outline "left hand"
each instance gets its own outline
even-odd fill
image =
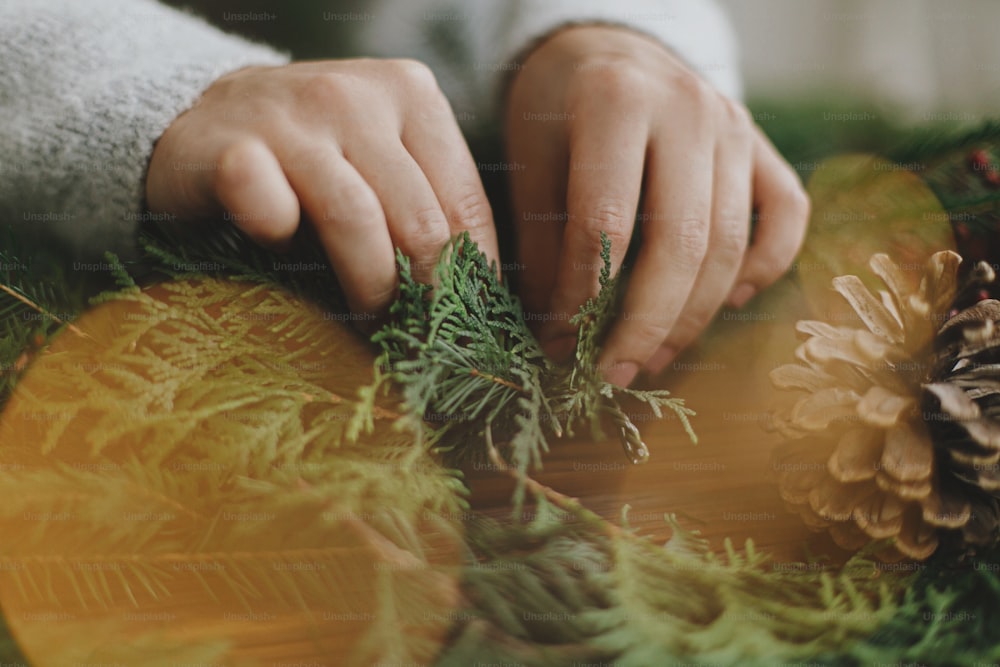
[[[626,387],[642,368],[657,374],[704,329],[725,300],[737,308],[784,273],[795,257],[804,237],[810,205],[797,176],[766,139],[743,106],[723,96],[655,40],[624,28],[580,25],[556,32],[530,54],[512,81],[507,102],[505,124],[509,159],[519,167],[511,172],[520,258],[525,265],[520,292],[527,311],[551,318],[537,332],[546,352],[560,361],[571,354],[576,334],[568,319],[598,288],[601,231],[612,240],[612,272],[617,273],[632,235],[641,191],[645,183],[645,205],[641,217],[643,240],[620,317],[608,337],[599,364],[606,380]],[[749,244],[751,211],[755,205],[759,214],[753,242]]]

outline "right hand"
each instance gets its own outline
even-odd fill
[[[597,363],[607,382],[628,387],[642,367],[654,375],[662,372],[707,327],[723,303],[739,308],[756,293],[779,278],[792,263],[805,236],[810,205],[796,175],[753,122],[748,110],[715,90],[661,43],[631,29],[612,26],[572,26],[554,33],[535,47],[513,78],[506,102],[506,134],[509,159],[526,167],[511,174],[512,196],[517,210],[520,257],[526,266],[520,285],[527,311],[552,316],[538,331],[543,348],[559,362],[570,357],[578,336],[570,317],[598,293],[602,231],[611,239],[611,272],[618,273],[634,232],[641,192],[645,190],[641,221],[642,239],[617,321],[610,330]],[[751,239],[751,211],[759,209],[759,222]]]
[[[157,142],[149,167],[145,189],[149,208],[188,220],[227,217],[259,244],[280,249],[286,247],[305,215],[314,227],[354,313],[383,315],[395,296],[398,279],[394,248],[398,246],[411,260],[414,277],[428,283],[444,244],[466,230],[491,260],[499,260],[491,211],[475,164],[446,99],[427,66],[410,60],[344,60],[298,63],[280,67],[249,67],[219,78],[193,108],[177,117]]]

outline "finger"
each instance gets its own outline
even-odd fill
[[[714,134],[707,118],[675,118],[678,127],[685,127],[684,134],[663,134],[650,147],[646,194],[647,208],[643,223],[643,239],[625,298],[621,315],[609,334],[599,364],[606,381],[626,387],[668,336],[691,292],[707,250],[712,211]]]
[[[278,158],[262,141],[251,138],[235,142],[225,149],[219,159],[213,189],[218,201],[226,210],[224,217],[246,233],[251,238],[262,245],[280,248],[286,247],[299,225],[300,213],[298,197],[286,177]]]
[[[169,213],[183,220],[223,217],[235,223],[257,242],[263,245],[280,247],[293,235],[299,220],[298,200],[287,181],[276,158],[262,141],[248,136],[219,136],[210,145],[203,142],[184,142],[183,131],[178,139],[177,133],[164,136],[158,145],[150,164],[146,184],[147,204],[152,211]]]
[[[489,262],[500,263],[496,231],[490,206],[475,163],[449,105],[445,101],[440,110],[424,114],[418,113],[408,117],[402,133],[402,143],[423,172],[435,195],[445,216],[451,238],[468,232],[471,239],[486,256]]]
[[[297,166],[288,172],[291,184],[308,214],[336,274],[352,311],[368,320],[374,320],[384,315],[396,292],[397,274],[393,247],[381,205],[374,191],[356,170],[344,158],[333,143],[317,147],[311,146],[278,156]]]
[[[384,211],[392,241],[409,258],[414,278],[421,282],[430,283],[442,250],[451,238],[448,220],[424,172],[398,139],[368,136],[346,145],[344,154],[374,191]]]
[[[551,121],[540,113],[522,112],[518,116],[509,115],[505,127],[508,160],[518,168],[510,171],[511,200],[516,213],[515,226],[519,261],[523,272],[519,277],[519,292],[529,324],[537,334],[541,323],[550,319],[548,311],[555,282],[564,224],[568,217],[566,210],[566,177],[568,154],[565,127],[552,127],[552,123],[565,123],[559,120]],[[571,352],[571,346],[569,350],[550,352],[554,356],[565,356]]]
[[[734,288],[727,301],[734,307],[741,307],[760,290],[776,281],[792,264],[805,238],[810,208],[808,198],[797,175],[778,153],[771,143],[758,131],[755,147],[754,172],[754,201],[759,213],[753,239]]]
[[[713,170],[711,225],[707,252],[690,294],[677,320],[663,344],[652,357],[647,368],[653,375],[662,372],[678,353],[694,341],[712,319],[732,289],[748,245],[751,208],[751,181],[753,157],[753,136],[749,131],[749,118],[741,122],[742,111],[739,118],[732,114],[726,118],[726,126],[731,129],[718,139],[715,151]]]
[[[648,134],[646,123],[628,122],[607,111],[594,109],[594,113],[580,115],[588,118],[586,124],[570,128],[570,160],[567,191],[568,220],[564,228],[559,264],[549,310],[554,318],[541,329],[540,340],[548,353],[566,352],[568,341],[575,340],[576,330],[568,320],[587,300],[599,293],[599,277],[603,262],[601,258],[601,233],[605,233],[611,242],[611,267],[613,276],[619,270],[631,238],[641,189]]]

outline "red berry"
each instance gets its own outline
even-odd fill
[[[988,290],[984,289],[980,289],[977,294],[977,300],[982,301],[990,298],[990,294]]]
[[[991,162],[989,156],[985,150],[979,149],[972,152],[969,157],[970,163],[974,170],[981,171],[989,170]]]

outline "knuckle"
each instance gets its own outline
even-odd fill
[[[252,181],[256,174],[258,161],[261,157],[261,152],[266,149],[258,140],[251,138],[242,138],[231,143],[222,150],[217,160],[215,176],[215,187],[217,191],[224,191],[243,186]]]
[[[636,317],[642,317],[642,323],[630,334],[630,341],[633,349],[642,353],[638,356],[650,356],[670,335],[672,328],[667,322],[659,319],[651,319],[647,317],[643,317],[644,313],[636,313]],[[645,361],[644,358],[638,361]]]
[[[304,84],[303,95],[306,102],[325,110],[332,108],[341,107],[352,98],[348,93],[344,75],[337,73],[330,72],[309,77]]]
[[[368,187],[361,183],[340,184],[323,205],[322,222],[326,224],[334,224],[340,227],[364,227],[369,224],[374,224],[381,220],[382,212],[380,203],[374,192]]]
[[[450,239],[449,229],[445,215],[439,208],[424,208],[416,211],[413,215],[411,225],[407,232],[406,249],[409,255],[416,258],[435,258]]]
[[[755,122],[751,113],[746,107],[725,97],[721,97],[723,108],[720,119],[715,125],[734,145],[745,146],[747,150],[751,150],[755,134]]]
[[[727,118],[732,125],[740,130],[745,131],[752,127],[755,124],[752,115],[747,107],[739,103],[728,98],[722,98]]]
[[[673,247],[677,250],[680,256],[678,260],[693,268],[699,266],[707,253],[709,239],[704,221],[700,218],[688,218],[679,222],[673,232],[671,239]]]
[[[477,192],[469,192],[460,196],[454,201],[450,215],[452,227],[461,230],[469,231],[473,236],[492,229],[492,213],[489,203],[484,194]]]
[[[447,229],[447,221],[445,216],[441,209],[437,207],[427,207],[415,211],[413,215],[414,232],[420,236],[441,235],[443,231]]]
[[[628,245],[631,235],[629,231],[628,209],[624,201],[619,199],[606,199],[599,202],[584,214],[579,221],[579,230],[585,237],[585,242],[600,249],[602,233],[608,237],[613,248],[623,248]]]
[[[623,57],[609,56],[605,55],[580,65],[581,76],[579,80],[586,87],[590,96],[595,94],[612,102],[621,102],[634,103],[640,101],[644,92],[649,90],[649,81],[647,73],[632,61]]]
[[[411,89],[426,92],[439,90],[435,74],[429,66],[418,60],[406,58],[401,58],[388,61],[388,65],[393,73]]]
[[[691,71],[686,71],[676,76],[674,80],[674,89],[685,98],[693,102],[698,106],[706,106],[718,98],[718,94],[703,78]]]
[[[704,258],[707,252],[708,244],[707,237],[702,233],[696,231],[686,230],[680,230],[675,237],[675,241],[676,245],[684,256],[687,257],[689,262],[693,265],[700,263]]]
[[[740,259],[746,251],[749,241],[745,219],[730,216],[720,225],[717,233],[713,234],[711,241],[714,253],[719,257],[720,262],[727,265]]]
[[[675,340],[687,336],[688,332],[698,331],[711,318],[711,312],[700,303],[694,308],[685,310],[678,318],[670,334],[670,338]]]

